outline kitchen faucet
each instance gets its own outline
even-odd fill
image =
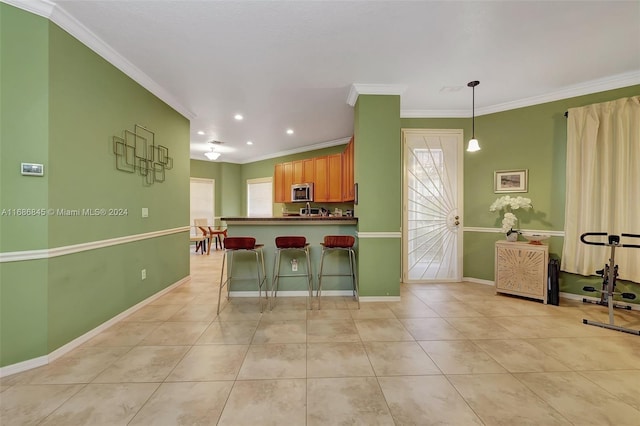
[[[306,216],[310,216],[310,204],[308,201],[306,204]]]

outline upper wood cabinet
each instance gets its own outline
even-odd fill
[[[354,158],[354,138],[352,137],[342,155],[342,201],[355,201]]]
[[[293,183],[293,163],[289,162],[283,164],[284,170],[284,202],[289,203],[291,202],[291,187]]]
[[[314,157],[314,202],[324,202],[328,201],[328,156],[323,156],[319,157]]]
[[[287,163],[280,163],[275,165],[274,172],[273,186],[274,188],[274,202],[281,203],[287,203],[291,202],[291,186],[293,183],[293,163],[289,162]]]
[[[280,163],[275,165],[273,182],[274,192],[274,202],[279,203],[285,203],[284,178],[284,163]]]
[[[342,202],[342,154],[331,155],[314,158],[314,202]]]
[[[297,161],[292,162],[293,173],[293,179],[292,183],[297,184],[306,183],[304,180],[304,176],[303,172],[304,168],[304,162],[301,160]]]
[[[343,165],[342,154],[328,155],[328,183],[329,181],[328,190],[328,197],[327,201],[332,202],[339,202],[343,201],[342,193],[343,181],[342,169]]]
[[[273,182],[274,190],[274,203],[291,203],[291,185],[301,183],[314,183],[314,202],[336,202],[351,201],[355,200],[354,185],[354,141],[353,136],[342,154],[336,154],[277,164],[275,165]]]
[[[312,183],[314,182],[315,172],[315,162],[313,158],[309,159],[307,159],[303,160],[303,182],[301,183]]]

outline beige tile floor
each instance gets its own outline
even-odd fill
[[[179,287],[47,366],[0,379],[0,425],[290,425],[595,425],[640,426],[640,337],[581,324],[582,317],[606,321],[606,308],[563,300],[560,307],[495,294],[491,286],[470,283],[402,285],[402,301],[390,303],[362,303],[360,311],[350,298],[324,297],[321,310],[305,311],[305,299],[280,297],[273,311],[260,314],[257,299],[233,299],[216,317],[217,283],[222,255],[218,251],[208,256],[191,254],[191,281]],[[618,311],[615,317],[620,323],[640,330],[640,312]]]

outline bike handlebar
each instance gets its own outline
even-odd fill
[[[640,234],[636,234],[622,233],[621,236],[631,238],[639,238],[640,240]],[[640,245],[630,244],[625,244],[624,247],[640,248]]]
[[[612,234],[610,235],[604,232],[586,232],[588,233],[583,233],[580,237],[581,242],[588,245],[605,246],[610,246],[615,245],[619,247],[640,248],[640,245],[632,244],[619,244],[620,240],[620,236]],[[591,241],[590,241],[585,238],[591,236],[608,236],[608,243]],[[629,238],[640,238],[640,234],[621,233],[621,236]]]

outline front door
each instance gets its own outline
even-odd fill
[[[463,130],[403,129],[404,162],[403,227],[403,282],[410,283],[442,281],[458,282],[462,280],[462,224],[463,150]]]

